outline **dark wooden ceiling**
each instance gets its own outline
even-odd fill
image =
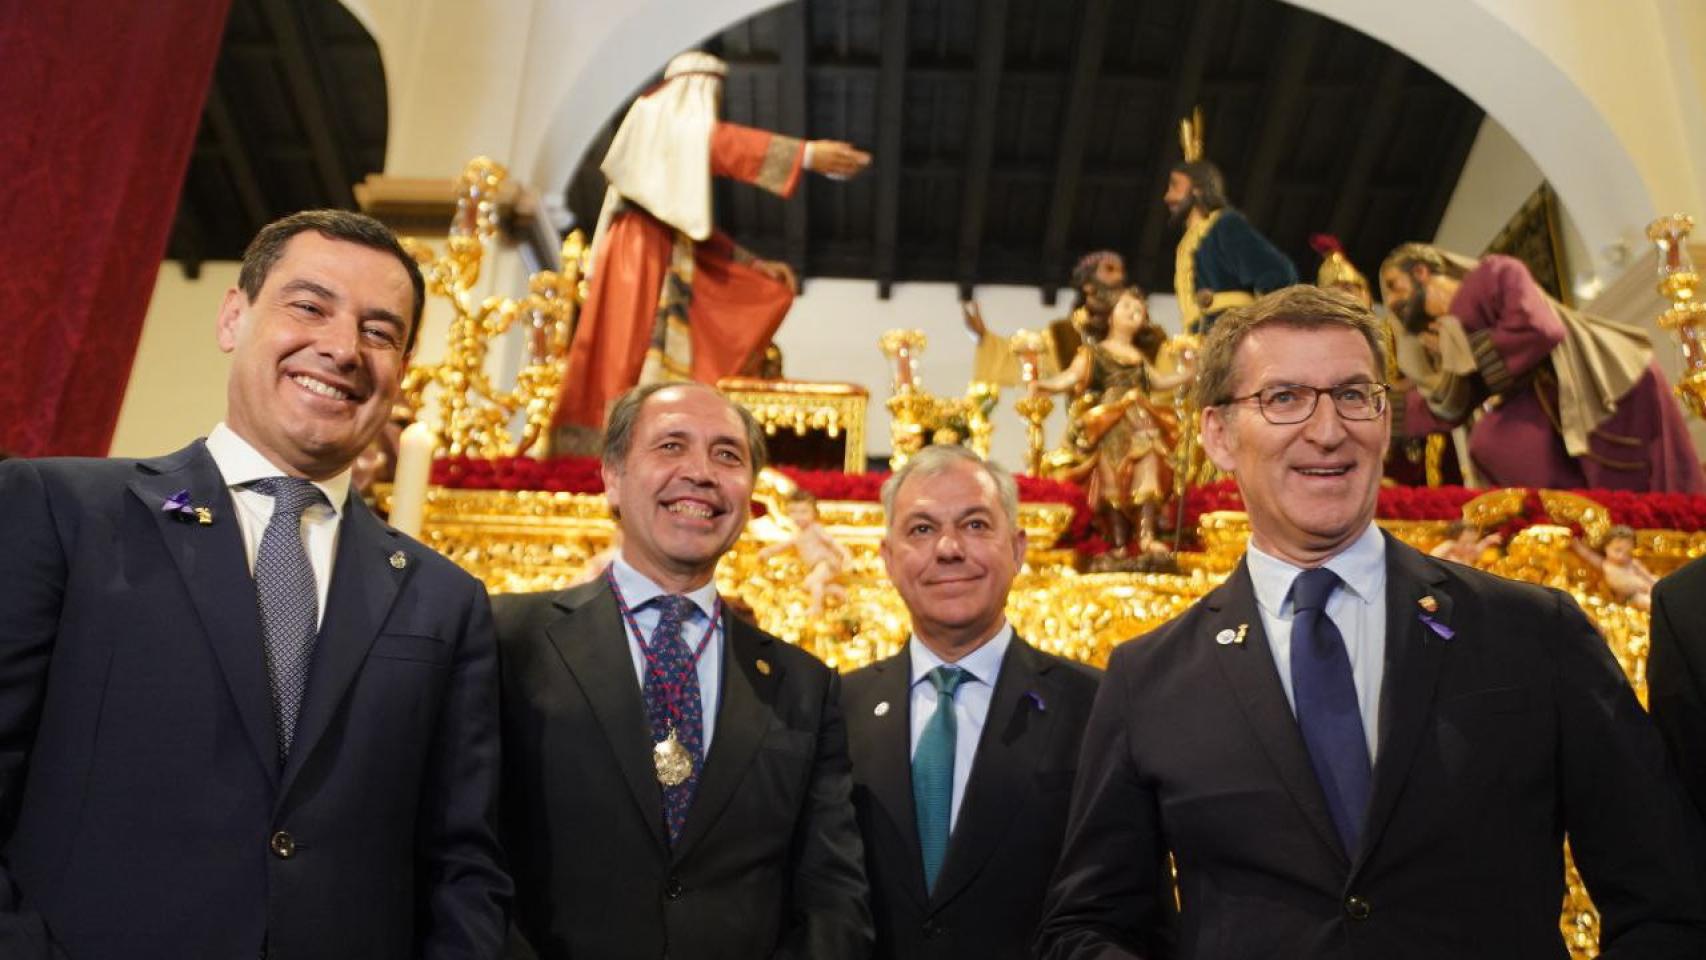
[[[802,276],[871,278],[883,294],[897,281],[948,281],[970,290],[982,283],[1034,285],[1050,300],[1081,252],[1109,247],[1125,255],[1136,279],[1151,289],[1171,291],[1175,240],[1161,201],[1169,168],[1180,159],[1178,120],[1199,103],[1207,114],[1207,155],[1225,171],[1233,201],[1312,278],[1318,259],[1307,244],[1310,233],[1335,232],[1365,271],[1400,241],[1433,237],[1482,119],[1482,111],[1447,83],[1384,44],[1332,21],[1273,0],[796,0],[724,30],[704,45],[730,62],[724,118],[789,134],[850,140],[875,152],[874,168],[850,184],[808,179],[804,197],[785,202],[748,186],[717,184],[718,223],[749,248],[789,260]],[[589,152],[567,198],[582,222],[594,220],[604,184],[596,166],[622,108]]]
[[[872,278],[883,295],[899,281],[1030,285],[1052,300],[1078,254],[1109,247],[1125,254],[1139,283],[1169,291],[1176,238],[1160,201],[1168,168],[1179,159],[1177,121],[1196,103],[1205,108],[1208,156],[1223,168],[1235,203],[1311,277],[1317,261],[1306,240],[1311,232],[1336,232],[1365,271],[1399,241],[1433,237],[1482,118],[1481,111],[1447,83],[1376,40],[1276,0],[795,0],[726,29],[704,44],[731,63],[723,113],[729,120],[809,137],[847,139],[874,151],[874,169],[846,185],[808,177],[801,195],[787,202],[746,186],[718,183],[718,223],[751,249],[790,261],[803,277]],[[192,272],[206,259],[236,259],[255,230],[277,215],[312,206],[354,207],[351,186],[383,166],[387,125],[386,81],[375,41],[338,0],[232,0],[226,34],[183,189],[168,255]],[[590,226],[604,189],[597,165],[626,105],[615,111],[566,192],[569,207]]]
[[[203,260],[238,260],[248,241],[266,222],[296,210],[318,207],[355,208],[352,186],[383,167],[388,125],[387,91],[379,50],[368,32],[338,0],[231,0],[224,38],[182,190],[167,255],[194,276]]]

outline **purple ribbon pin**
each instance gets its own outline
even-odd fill
[[[179,519],[192,521],[197,519],[196,509],[190,504],[190,492],[185,489],[175,493],[165,501],[162,506],[163,511],[173,515]]]
[[[1035,691],[1027,691],[1024,696],[1028,700],[1032,703],[1038,712],[1046,712],[1046,704],[1042,696]]]
[[[1427,614],[1423,613],[1418,615],[1420,621],[1429,628],[1439,637],[1443,640],[1449,640],[1453,638],[1455,631],[1450,627],[1437,621]]]

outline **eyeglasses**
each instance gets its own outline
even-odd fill
[[[1330,396],[1337,414],[1346,420],[1367,421],[1379,418],[1385,412],[1387,385],[1365,382],[1354,382],[1323,388],[1294,384],[1281,384],[1270,386],[1249,395],[1231,398],[1218,405],[1226,405],[1255,400],[1264,418],[1274,425],[1291,425],[1304,422],[1314,415],[1320,396]]]

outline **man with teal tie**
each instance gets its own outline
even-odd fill
[[[912,618],[912,636],[902,653],[847,675],[844,699],[854,770],[854,800],[862,833],[877,933],[877,958],[1024,958],[1040,912],[1046,879],[1060,851],[1077,748],[1096,686],[1096,671],[1034,649],[1015,634],[1004,613],[1009,587],[1025,556],[1025,536],[1018,526],[1016,483],[1007,471],[958,446],[931,446],[887,480],[881,493],[888,525],[881,556]]]

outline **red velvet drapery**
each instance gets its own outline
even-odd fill
[[[112,437],[146,310],[169,236],[180,189],[223,31],[229,0],[150,0],[144,3],[87,0],[0,0],[0,446],[17,455],[104,455]]]

